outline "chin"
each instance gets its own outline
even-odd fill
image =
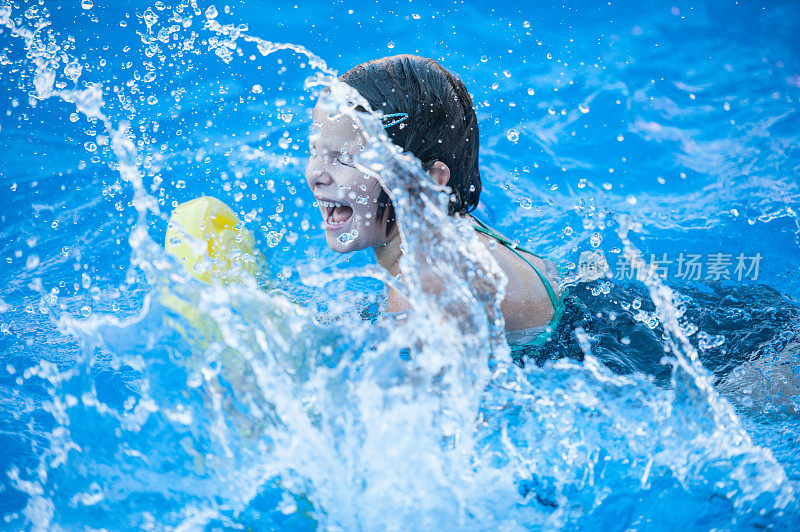
[[[326,229],[325,231],[326,241],[330,249],[338,253],[346,254],[365,249],[370,249],[385,243],[385,239],[380,232],[383,230],[357,223],[355,224],[349,224],[339,229],[334,230]],[[358,232],[358,236],[348,242],[343,242],[339,239],[346,234],[354,230]]]
[[[344,254],[351,253],[363,249],[368,246],[362,246],[358,237],[352,241],[347,243],[341,243],[338,239],[343,232],[338,232],[326,231],[326,239],[328,247],[333,251]]]
[[[334,239],[329,237],[327,240],[328,247],[333,251],[338,253],[345,254],[351,253],[360,249],[354,243],[348,244],[342,244]]]

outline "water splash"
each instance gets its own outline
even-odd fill
[[[792,487],[769,451],[754,445],[729,404],[718,396],[679,324],[673,292],[648,271],[641,274],[667,332],[673,385],[663,389],[643,375],[617,376],[594,359],[586,341],[584,363],[562,361],[521,369],[511,363],[500,308],[507,281],[470,226],[446,216],[447,192],[429,180],[417,161],[390,145],[377,118],[354,111],[364,101],[335,80],[335,73],[305,48],[248,36],[246,26],[220,23],[218,10],[184,1],[171,12],[180,27],[189,13],[204,14],[208,48],[226,64],[237,60],[240,39],[264,55],[287,49],[305,55],[316,72],[305,83],[306,89],[330,88],[320,103],[357,119],[367,133],[368,148],[356,163],[361,170],[378,178],[393,199],[406,252],[401,262],[402,282],[367,267],[350,274],[392,283],[414,303],[406,321],[365,322],[344,294],[329,304],[326,320],[279,290],[263,290],[252,277],[237,286],[205,285],[190,277],[151,237],[150,223],[161,211],[143,183],[132,131],[104,115],[101,84],[71,90],[56,88],[56,71],[63,60],[45,19],[33,17],[34,30],[14,21],[10,5],[0,7],[0,24],[26,43],[36,99],[59,98],[91,121],[99,121],[110,140],[120,176],[133,189],[137,220],[130,229],[131,264],[146,275],[149,293],[136,317],[124,320],[112,314],[79,319],[51,308],[62,330],[80,340],[82,355],[65,369],[43,361],[26,372],[25,379],[46,382],[44,409],[55,419],[35,467],[11,469],[10,482],[29,497],[21,522],[40,529],[58,526],[146,527],[257,526],[290,515],[296,527],[363,528],[578,528],[607,521],[722,526],[761,526],[797,511]],[[156,10],[147,8],[142,45],[155,55],[172,33],[163,33]],[[625,253],[633,259],[639,253],[626,236],[635,222],[617,220]],[[250,509],[259,497],[267,497],[277,512],[266,516]],[[652,513],[663,498],[682,501],[680,511]],[[321,273],[313,281],[322,286],[349,276]],[[447,293],[429,294],[423,286],[448,285]],[[72,66],[64,74],[75,82],[82,75]],[[709,500],[726,507],[710,513]],[[106,378],[115,386],[97,386]]]

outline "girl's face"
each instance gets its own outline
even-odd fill
[[[322,217],[327,243],[332,250],[343,253],[384,245],[392,235],[387,236],[385,230],[385,212],[382,220],[377,219],[378,199],[382,189],[378,181],[355,168],[354,159],[364,148],[365,143],[362,130],[351,118],[345,115],[331,116],[317,105],[313,112],[314,129],[311,136],[309,161],[305,174],[308,183],[317,201]],[[396,226],[391,231],[397,231]]]

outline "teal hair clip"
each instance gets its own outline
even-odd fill
[[[392,113],[381,116],[381,120],[383,121],[387,119],[394,119],[389,122],[383,124],[383,127],[386,128],[396,125],[404,121],[408,118],[408,113]]]

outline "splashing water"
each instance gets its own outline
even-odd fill
[[[132,528],[272,527],[354,529],[667,528],[748,528],[797,524],[800,514],[795,484],[767,446],[755,444],[736,411],[718,392],[680,318],[678,295],[651,270],[638,269],[661,326],[670,379],[666,386],[643,373],[620,375],[603,364],[578,330],[583,361],[564,359],[521,368],[512,363],[500,307],[506,288],[505,276],[469,225],[447,216],[447,192],[428,180],[418,161],[392,146],[375,116],[354,111],[364,100],[336,80],[336,72],[304,46],[264,40],[224,9],[190,0],[170,7],[159,1],[137,13],[136,43],[123,45],[125,81],[85,66],[80,42],[51,10],[37,4],[0,6],[4,62],[32,109],[63,116],[93,139],[89,159],[103,179],[75,209],[75,223],[92,220],[101,197],[115,208],[96,232],[69,234],[85,240],[80,247],[56,246],[56,259],[26,261],[32,273],[15,276],[12,287],[32,293],[29,314],[58,325],[46,340],[55,356],[8,356],[3,384],[3,419],[17,436],[5,462],[4,492],[20,495],[3,510],[6,524],[38,529],[83,527]],[[405,249],[401,281],[355,259],[332,258],[316,239],[294,176],[302,166],[299,146],[308,124],[300,124],[311,95],[331,112],[349,115],[363,126],[369,145],[354,163],[365,173],[378,178],[393,200]],[[230,195],[248,226],[259,228],[270,255],[260,274],[230,285],[204,284],[193,278],[158,243],[170,208],[202,189]],[[634,215],[579,203],[586,239],[582,248],[614,247],[633,264],[643,263],[636,236],[652,219],[644,197]],[[404,322],[385,316],[364,320],[382,283],[398,287],[415,305]],[[533,130],[551,153],[552,132],[531,123],[501,128],[517,150]],[[225,121],[204,117],[203,99],[212,97],[235,110]],[[72,272],[62,266],[81,249],[90,257],[94,247],[117,253],[99,256],[90,272],[79,255]],[[436,276],[449,290],[435,296],[424,291],[422,274]],[[120,17],[85,1],[77,6],[88,17]],[[680,137],[650,123],[631,125],[649,135]],[[268,60],[287,50],[277,61],[280,82],[264,78]],[[602,106],[583,96],[572,121]],[[274,108],[256,125],[240,112],[263,113],[258,106]],[[65,270],[82,281],[58,285]],[[103,260],[112,274],[92,276]],[[769,215],[782,219],[791,205]],[[67,204],[82,197],[64,191]],[[220,73],[198,74],[212,64]]]
[[[351,230],[353,231],[346,232],[337,237],[338,241],[343,244],[347,244],[354,241],[358,236],[358,230]]]

